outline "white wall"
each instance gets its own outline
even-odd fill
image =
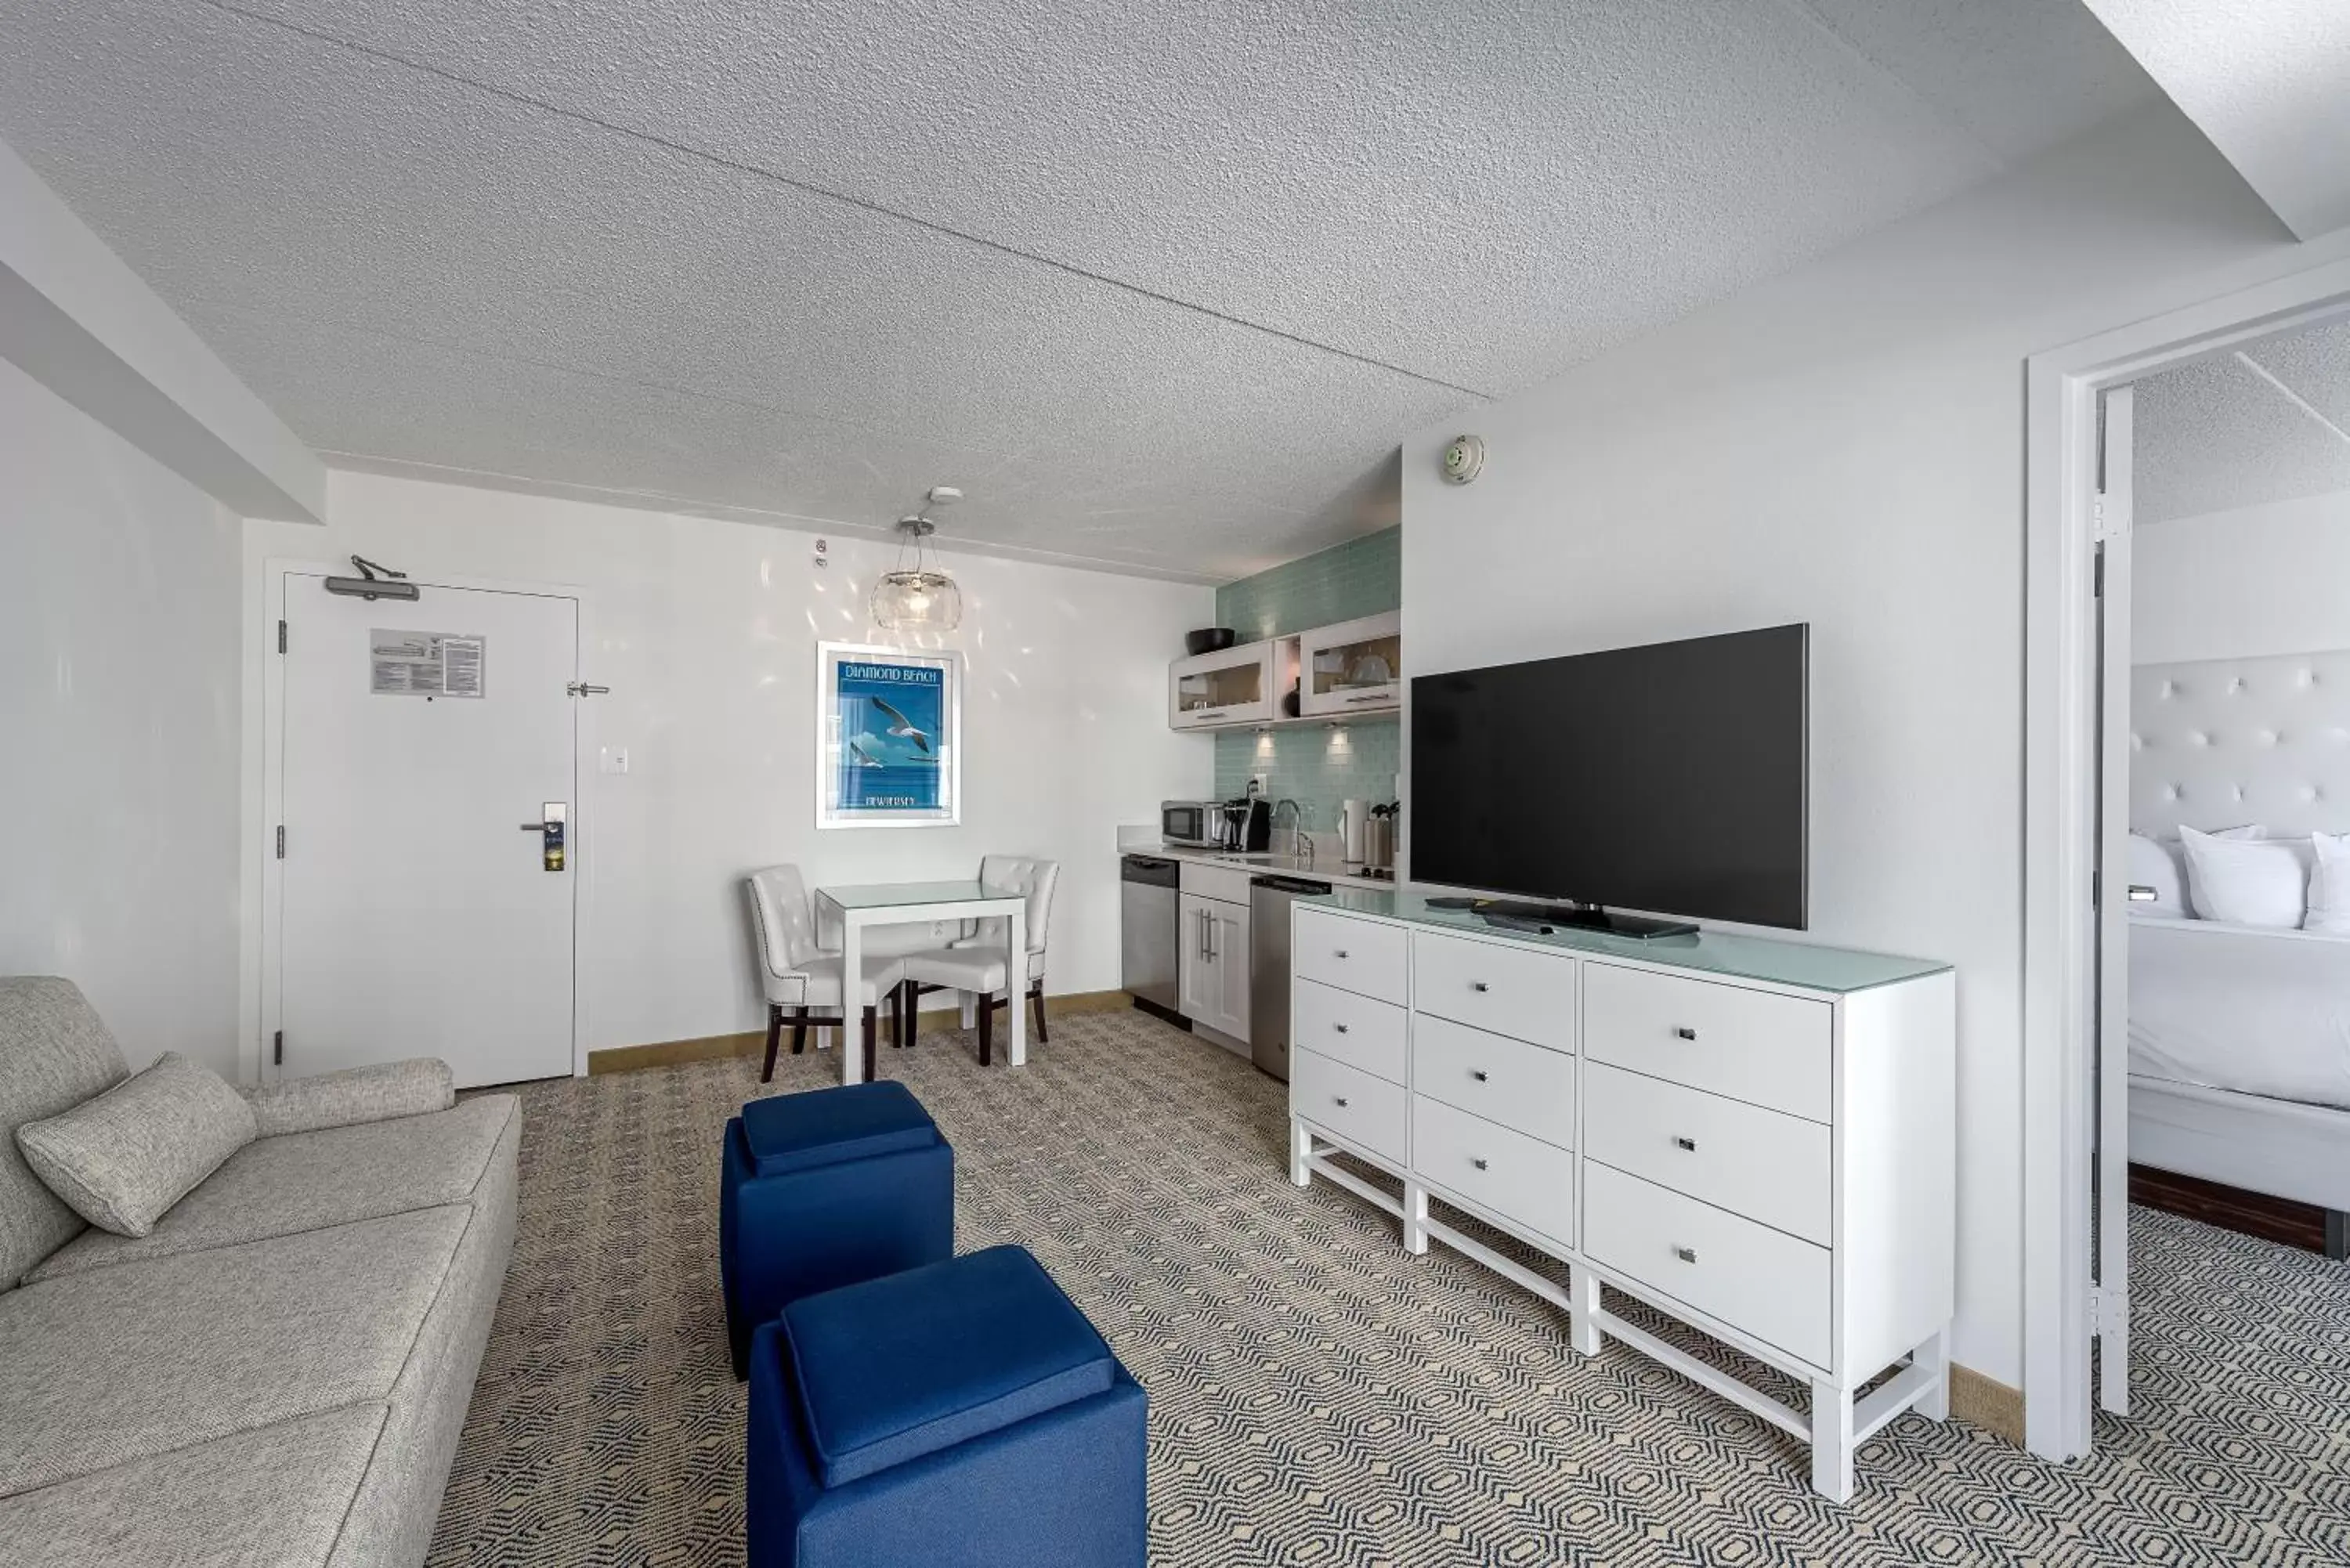
[[[2350,493],[2338,493],[2166,521],[2136,529],[2133,548],[2132,658],[2138,664],[2350,649]]]
[[[576,866],[592,886],[583,1027],[589,1050],[727,1033],[763,1026],[738,878],[764,863],[797,861],[812,884],[972,875],[983,852],[1041,854],[1063,863],[1052,922],[1049,992],[1114,990],[1118,983],[1117,825],[1153,821],[1161,798],[1205,794],[1212,779],[1211,742],[1167,729],[1163,678],[1186,629],[1211,622],[1213,590],[1040,565],[948,556],[967,607],[955,643],[967,654],[963,823],[952,828],[816,832],[811,753],[817,640],[875,640],[863,597],[891,547],[833,537],[828,570],[812,568],[814,535],[751,524],[336,471],[330,477],[328,530],[247,524],[248,789],[263,747],[261,583],[267,556],[338,560],[353,551],[411,572],[582,587],[586,593],[583,679],[613,690],[590,701],[597,743],[630,752],[629,775],[586,774]],[[258,910],[258,791],[248,816],[247,911]],[[257,1029],[258,944],[248,955],[247,1038]]]
[[[1436,452],[1454,426],[1424,432],[1404,447],[1404,634],[1417,668],[1432,670],[1804,619],[1812,626],[1812,938],[1952,960],[1960,972],[1959,1361],[2011,1385],[2021,1385],[2021,1289],[2024,360],[2028,355],[2233,286],[2235,267],[2291,269],[2281,226],[2193,129],[2159,103],[2004,178],[1459,421],[1490,442],[1483,476],[1461,489],[1440,482]]]
[[[136,1067],[173,1048],[226,1073],[235,1070],[238,1020],[238,522],[200,491],[0,359],[0,973],[61,973],[83,986]]]

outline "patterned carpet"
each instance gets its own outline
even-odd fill
[[[2138,1419],[2102,1426],[2094,1462],[2046,1467],[1969,1425],[1905,1417],[1864,1447],[1856,1501],[1841,1510],[1813,1497],[1795,1443],[1619,1345],[1588,1363],[1568,1355],[1553,1310],[1440,1247],[1419,1261],[1400,1252],[1391,1222],[1323,1182],[1302,1193],[1284,1179],[1284,1089],[1232,1055],[1133,1012],[1068,1018],[1023,1072],[979,1068],[964,1040],[942,1035],[882,1059],[929,1106],[958,1150],[960,1247],[1017,1241],[1033,1249],[1106,1334],[1152,1397],[1152,1562],[1165,1567],[1530,1564],[2340,1564],[2350,1561],[2350,1268],[2147,1210],[2137,1212]],[[739,1564],[743,1397],[728,1367],[714,1259],[718,1140],[726,1116],[758,1090],[754,1064],[739,1059],[527,1087],[518,1244],[430,1560],[436,1564]],[[832,1055],[814,1053],[778,1070],[777,1093],[828,1083]]]

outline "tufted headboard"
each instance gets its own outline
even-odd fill
[[[2254,822],[2283,835],[2350,831],[2350,649],[2258,658],[2137,666],[2132,672],[2131,828],[2160,838],[2175,837],[2179,826],[2211,831]]]

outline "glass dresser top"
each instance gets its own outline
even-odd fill
[[[949,881],[912,882],[818,888],[817,894],[843,909],[867,909],[993,899],[1016,903],[1025,897],[1015,890],[986,887],[977,880]]]
[[[1646,940],[1559,926],[1547,934],[1489,924],[1471,909],[1430,909],[1427,895],[1397,891],[1342,888],[1324,896],[1298,899],[1299,907],[1318,907],[1532,945],[1837,993],[1857,992],[1939,973],[1952,968],[1945,962],[1717,931]]]

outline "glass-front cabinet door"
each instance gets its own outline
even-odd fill
[[[1273,718],[1277,696],[1274,690],[1277,640],[1243,645],[1173,662],[1170,670],[1170,724],[1179,728],[1260,721]]]
[[[1392,611],[1305,632],[1301,637],[1300,711],[1308,715],[1337,715],[1398,708],[1400,704],[1403,680],[1399,611]]]

